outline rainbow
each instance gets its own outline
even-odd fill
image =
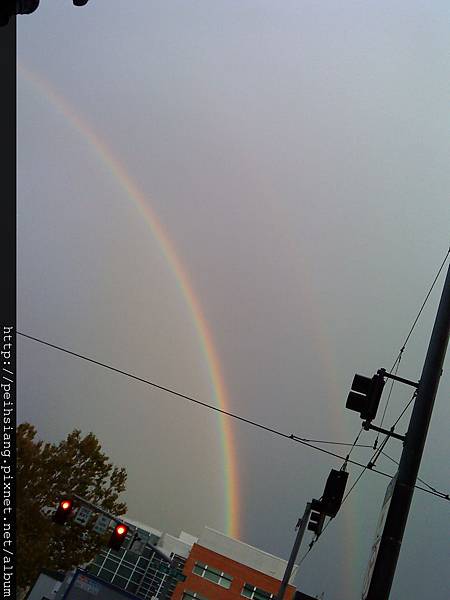
[[[166,260],[172,271],[192,318],[209,374],[216,404],[219,408],[229,411],[229,402],[223,375],[211,332],[203,312],[201,304],[195,293],[186,268],[182,263],[167,232],[148,203],[149,200],[132,179],[125,167],[117,158],[109,146],[98,135],[93,129],[53,87],[50,83],[18,61],[18,73],[31,87],[65,118],[69,124],[85,141],[118,183],[148,224]],[[242,533],[241,510],[238,488],[238,463],[230,420],[222,414],[219,418],[219,427],[223,454],[225,507],[225,526],[227,534],[239,539]],[[352,558],[358,555],[356,544],[356,529],[362,527],[362,521],[355,526],[355,517],[345,513],[345,528],[347,532],[346,551],[348,555],[343,579],[347,597],[353,597],[360,587],[359,575],[354,573]],[[323,361],[324,371],[328,374],[327,381],[331,398],[340,397],[341,393],[337,384],[337,375],[333,359],[326,342],[327,335],[320,319],[315,318],[317,351]],[[306,305],[313,307],[321,303],[313,294],[314,287],[309,280],[308,265],[304,263],[302,271],[306,284],[302,287]],[[339,419],[336,408],[336,423]]]
[[[148,199],[132,179],[125,167],[114,155],[110,147],[95,132],[92,128],[49,83],[18,62],[18,73],[37,91],[43,96],[65,117],[67,121],[84,139],[96,155],[101,160],[149,225],[169,266],[173,272],[183,297],[191,314],[208,369],[216,405],[223,410],[230,410],[227,392],[219,360],[210,329],[204,315],[200,301],[196,295],[186,269],[182,263],[167,232],[148,203]],[[226,506],[225,505],[226,534],[239,539],[240,529],[240,502],[238,492],[237,460],[233,435],[229,417],[220,414],[220,430],[224,461]]]

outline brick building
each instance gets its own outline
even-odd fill
[[[286,565],[285,561],[206,527],[203,534],[193,546],[185,563],[183,570],[186,580],[177,585],[172,596],[172,600],[241,600],[245,598],[256,600],[268,600],[276,597]],[[285,596],[286,600],[294,600],[295,587],[289,585]]]

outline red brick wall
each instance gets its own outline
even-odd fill
[[[184,591],[197,592],[209,600],[243,600],[241,593],[244,583],[248,583],[272,594],[277,594],[281,582],[272,577],[239,563],[196,544],[194,544],[183,570],[186,580],[178,584],[173,595],[173,600],[181,600]],[[197,560],[219,570],[233,577],[230,589],[226,589],[191,572]],[[289,586],[285,596],[286,600],[292,600],[295,590],[294,586]]]

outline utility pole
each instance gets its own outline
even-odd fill
[[[297,534],[291,553],[277,596],[277,600],[284,600],[285,593],[287,588],[298,553],[309,518],[311,511],[311,503],[307,503],[304,514],[301,520],[300,520]]]
[[[419,469],[440,378],[449,338],[450,326],[450,268],[449,266],[421,376],[405,442],[381,540],[367,593],[363,596],[363,600],[388,600],[394,576]]]

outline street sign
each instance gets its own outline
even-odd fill
[[[107,530],[109,526],[111,519],[108,517],[104,515],[100,515],[97,520],[92,530],[99,534],[104,534]]]
[[[374,542],[372,546],[371,553],[363,586],[362,597],[361,595],[362,600],[366,600],[369,589],[380,545],[385,523],[394,488],[397,477],[397,473],[391,480],[388,485],[385,495],[379,518],[376,530]]]
[[[85,506],[81,506],[78,510],[73,520],[74,522],[79,524],[83,526],[86,526],[90,519],[93,513],[93,511]]]

